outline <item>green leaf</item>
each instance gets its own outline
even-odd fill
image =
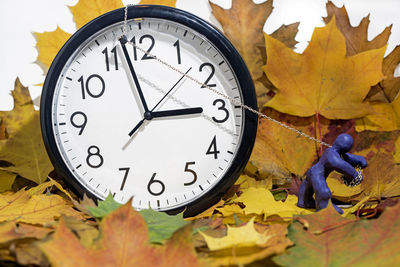
[[[165,213],[156,211],[151,209],[145,209],[138,212],[143,216],[147,224],[149,233],[149,238],[152,243],[161,243],[165,240],[170,238],[174,232],[175,232],[179,229],[184,226],[188,223],[183,218],[183,212],[172,216]]]
[[[98,201],[98,206],[96,207],[87,207],[87,208],[92,215],[93,216],[97,218],[102,218],[111,212],[122,206],[121,204],[115,201],[110,193],[104,201]]]
[[[174,232],[184,226],[188,223],[183,218],[183,212],[176,215],[170,216],[163,212],[159,212],[151,209],[140,210],[139,212],[146,222],[148,228],[149,234],[149,238],[151,243],[161,243],[165,240],[170,238]],[[89,211],[94,217],[98,218],[102,218],[104,217],[121,206],[122,205],[114,200],[110,193],[104,201],[98,201],[98,207],[87,207]]]

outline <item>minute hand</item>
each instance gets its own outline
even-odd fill
[[[145,112],[148,112],[149,110],[142,91],[136,74],[129,56],[127,49],[125,45],[127,42],[126,36],[125,35],[119,39],[123,52],[125,59],[126,60],[129,67],[130,72],[134,80],[135,85],[141,101]]]
[[[201,107],[198,107],[194,108],[178,109],[172,110],[160,111],[152,112],[153,118],[165,117],[172,116],[188,115],[193,114],[198,114],[203,112],[203,110]]]

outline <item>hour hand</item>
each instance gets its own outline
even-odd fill
[[[146,102],[141,88],[136,74],[133,66],[131,61],[126,47],[127,39],[126,34],[119,39],[123,52],[124,57],[128,65],[130,72],[135,84],[136,89],[138,93],[145,112],[148,112],[149,110]]]
[[[152,117],[155,118],[165,117],[172,116],[189,115],[194,114],[198,114],[203,112],[203,109],[200,107],[196,107],[194,108],[177,109],[173,110],[160,111],[152,112]]]

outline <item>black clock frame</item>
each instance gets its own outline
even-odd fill
[[[56,171],[80,198],[85,194],[97,201],[97,197],[80,184],[64,162],[57,147],[52,127],[52,103],[57,81],[65,64],[77,48],[88,38],[97,32],[110,25],[123,21],[125,9],[122,8],[109,12],[89,22],[75,33],[64,45],[58,53],[52,63],[45,80],[41,100],[40,115],[42,134],[45,146]],[[248,70],[243,60],[237,51],[227,38],[217,29],[205,21],[194,15],[182,10],[165,6],[149,5],[136,5],[128,8],[128,19],[141,18],[157,18],[179,23],[196,31],[205,37],[222,53],[233,69],[241,88],[244,104],[257,110],[257,104],[254,86]],[[237,179],[243,170],[250,156],[256,136],[258,116],[245,109],[245,117],[241,143],[231,165],[222,178],[207,192],[187,205],[166,211],[167,213],[174,214],[185,210],[184,216],[192,216],[208,208],[221,199]]]

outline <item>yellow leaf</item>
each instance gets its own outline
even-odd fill
[[[211,252],[208,255],[208,259],[211,259],[214,266],[221,266],[242,265],[250,263],[254,261],[262,259],[272,255],[284,252],[286,248],[293,244],[290,240],[286,238],[287,232],[287,227],[283,225],[277,224],[268,226],[264,226],[264,231],[260,232],[256,231],[253,217],[246,225],[238,227],[228,227],[226,236],[221,238],[217,238],[201,233],[205,240]]]
[[[270,37],[266,37],[267,57],[267,65],[263,67],[268,77],[278,89],[277,94],[265,105],[285,113],[305,117],[319,114],[329,119],[348,119],[359,118],[371,113],[371,108],[368,103],[363,102],[371,86],[377,83],[383,78],[382,70],[382,61],[386,46],[379,49],[370,50],[347,58],[345,40],[336,26],[336,21],[334,17],[324,28],[316,28],[309,44],[303,54],[297,54],[280,42]]]
[[[360,200],[357,204],[350,208],[344,209],[343,208],[343,212],[342,216],[344,217],[348,217],[353,213],[355,212],[360,208],[368,201],[370,197],[369,196],[365,196],[364,198]]]
[[[397,97],[393,102],[389,103],[382,103],[378,102],[374,103],[371,103],[374,113],[363,118],[356,120],[356,131],[360,132],[368,130],[373,131],[392,131],[400,129],[400,97]]]
[[[1,170],[0,171],[0,192],[8,191],[12,189],[11,188],[14,182],[17,175],[16,174]]]
[[[235,185],[236,185],[240,186],[240,190],[246,189],[252,187],[258,188],[259,187],[268,189],[272,189],[272,179],[269,179],[257,180],[249,176],[245,175],[241,175],[235,183]]]
[[[0,112],[0,116],[4,121],[9,134],[9,138],[5,140],[0,140],[0,160],[10,163],[6,166],[0,166],[0,170],[16,173],[25,178],[35,182],[40,183],[46,180],[47,176],[53,168],[46,151],[43,143],[41,134],[39,112],[35,111],[27,88],[22,86],[18,79],[13,92],[14,100],[14,109],[11,111]]]
[[[142,0],[138,3],[145,5],[145,4],[152,5],[161,5],[173,7],[176,7],[176,0]]]
[[[250,158],[250,162],[257,167],[260,173],[272,176],[272,179],[278,180],[282,183],[290,182],[292,178],[292,173],[300,177],[304,175],[306,171],[310,168],[317,157],[317,147],[314,142],[310,141],[287,129],[267,119],[261,118],[259,120],[257,135],[254,147]],[[308,135],[315,136],[315,123],[313,118],[301,118],[280,113],[271,109],[265,109],[263,113],[285,124],[300,130]],[[321,126],[325,129],[328,126]],[[324,125],[329,125],[324,121]]]
[[[332,196],[337,199],[344,202],[348,202],[353,198],[361,193],[362,191],[361,185],[355,186],[356,187],[351,187],[347,186],[340,180],[342,175],[338,173],[334,172],[329,175],[329,176],[326,181],[332,193]]]
[[[64,32],[61,28],[57,27],[57,28],[54,32],[34,33],[35,37],[36,35],[37,42],[36,46],[38,50],[38,56],[37,60],[43,65],[45,72],[49,68],[53,60],[61,48],[65,43],[71,36],[71,34]]]
[[[15,220],[17,222],[23,222],[33,224],[49,224],[55,222],[53,221],[63,215],[73,216],[78,218],[82,218],[79,212],[75,211],[72,207],[72,205],[60,196],[56,195],[41,194],[42,190],[37,191],[35,187],[30,190],[26,190],[22,189],[15,193],[9,192],[0,195],[0,222],[3,221]]]
[[[254,82],[257,96],[258,106],[261,107],[269,100],[268,91],[274,87],[272,85],[265,76],[261,68],[265,63],[265,56],[261,51],[264,47],[263,28],[265,23],[272,11],[272,0],[261,4],[256,4],[251,0],[233,0],[231,8],[227,10],[222,8],[217,5],[210,2],[212,13],[221,24],[225,34],[234,45],[245,61]],[[298,22],[290,25],[281,27],[272,34],[276,38],[280,40],[290,47],[294,47],[296,43],[294,39],[298,30]],[[263,78],[266,80],[259,80]]]
[[[79,2],[74,6],[69,7],[73,15],[76,24],[77,30],[93,19],[97,17],[115,9],[120,8],[124,6],[121,0],[79,0]]]
[[[312,211],[305,209],[297,207],[297,197],[289,194],[285,202],[275,200],[272,194],[268,189],[262,188],[247,188],[234,202],[242,202],[245,206],[242,211],[245,214],[263,214],[265,218],[275,215],[287,220],[288,218],[298,214],[309,214],[313,213]]]
[[[227,236],[220,238],[215,238],[207,235],[201,232],[200,233],[204,238],[206,242],[208,247],[211,251],[218,250],[235,247],[241,247],[262,246],[267,242],[270,237],[259,233],[255,230],[254,225],[254,216],[245,226],[237,227],[232,227],[228,225],[227,228]]]

